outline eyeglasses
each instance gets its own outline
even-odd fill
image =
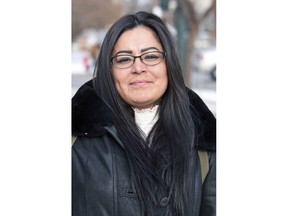
[[[145,65],[152,66],[159,64],[164,58],[165,56],[165,52],[155,51],[146,53],[143,54],[138,56],[128,55],[117,55],[111,58],[111,60],[112,64],[118,68],[123,69],[131,67],[135,62],[136,57],[137,58],[140,58],[141,62],[145,64]]]

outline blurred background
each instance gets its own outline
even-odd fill
[[[162,18],[169,28],[175,39],[178,54],[183,71],[183,75],[186,85],[194,90],[204,101],[216,117],[216,13],[216,0],[72,0],[72,96],[75,94],[79,87],[87,81],[92,78],[95,62],[102,42],[108,29],[114,21],[123,15],[129,13],[133,13],[142,10],[154,13]]]

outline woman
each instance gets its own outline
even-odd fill
[[[167,215],[180,216],[203,215],[207,216],[216,215],[216,161],[215,157],[216,141],[216,120],[202,100],[191,90],[185,87],[179,63],[170,33],[161,19],[154,15],[146,12],[139,12],[133,15],[124,16],[114,23],[107,33],[100,51],[93,79],[82,86],[72,99],[72,134],[76,139],[73,145],[72,168],[72,211],[74,216],[123,215],[143,216]],[[209,171],[202,183],[201,178],[201,165],[198,153],[199,149],[207,152],[209,160]]]

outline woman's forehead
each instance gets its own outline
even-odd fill
[[[118,39],[115,44],[113,53],[115,54],[116,53],[122,50],[129,51],[133,53],[137,52],[138,53],[142,53],[148,50],[149,50],[153,49],[163,51],[162,46],[158,38],[154,32],[154,31],[147,27],[143,26],[138,26],[138,27],[131,29],[127,30],[121,34],[121,35]]]

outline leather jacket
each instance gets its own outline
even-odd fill
[[[72,100],[72,135],[78,136],[72,147],[72,216],[142,216],[136,194],[131,185],[129,166],[129,162],[126,156],[125,149],[122,143],[119,139],[115,128],[111,122],[112,114],[101,99],[97,96],[93,88],[91,79],[79,89]],[[209,162],[209,171],[203,183],[201,181],[201,172],[199,158],[195,158],[196,163],[198,164],[194,178],[195,190],[193,206],[193,215],[210,216],[216,215],[216,119],[203,102],[192,90],[189,90],[189,97],[194,110],[198,111],[203,127],[203,141],[197,148],[208,152]],[[159,204],[155,208],[155,216],[172,216],[166,194],[160,194]]]

